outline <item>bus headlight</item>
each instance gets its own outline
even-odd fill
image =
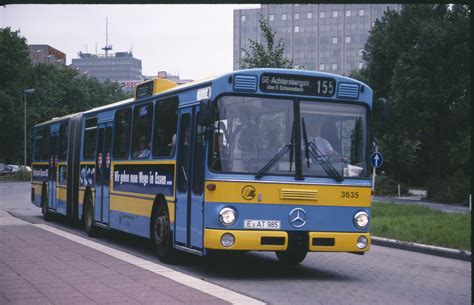
[[[236,219],[236,213],[233,208],[225,207],[227,208],[223,208],[219,213],[219,219],[221,224],[225,226],[229,226],[235,223]]]
[[[364,229],[368,226],[369,222],[369,218],[368,214],[364,211],[358,211],[354,216],[354,224],[356,228],[360,229]]]
[[[367,247],[368,243],[368,239],[364,236],[359,236],[357,240],[357,244],[356,245],[359,249],[363,249]]]
[[[235,244],[235,239],[233,235],[229,233],[226,233],[221,236],[221,245],[225,247],[230,247]]]

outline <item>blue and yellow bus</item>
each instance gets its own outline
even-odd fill
[[[263,68],[236,71],[224,75],[178,86],[169,80],[159,78],[139,84],[133,98],[86,111],[54,119],[34,126],[31,201],[42,210],[45,220],[55,213],[83,221],[86,232],[93,236],[103,229],[112,229],[150,238],[161,261],[171,261],[179,250],[202,255],[214,250],[235,251],[275,251],[279,260],[287,264],[299,264],[309,252],[347,252],[363,254],[370,248],[369,224],[371,200],[371,184],[369,162],[368,122],[372,104],[372,90],[365,84],[353,79],[333,74],[311,71]]]

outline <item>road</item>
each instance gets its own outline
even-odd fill
[[[281,267],[273,253],[249,253],[233,256],[227,255],[223,256],[197,257],[184,254],[177,265],[167,265],[173,269],[261,300],[269,304],[460,304],[471,304],[471,266],[469,262],[372,245],[368,255],[362,256],[345,253],[311,253],[300,266],[292,267]],[[15,216],[32,223],[45,223],[42,218],[40,209],[29,203],[30,193],[28,183],[0,183],[0,208],[8,211]],[[153,262],[160,263],[151,251],[145,239],[116,232],[105,232],[101,238],[95,240],[107,245]],[[88,238],[79,225],[69,223],[65,218],[59,218],[47,224],[71,233]]]

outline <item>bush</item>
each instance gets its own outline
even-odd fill
[[[388,176],[384,175],[381,175],[376,177],[375,186],[375,193],[378,195],[398,195],[398,183],[392,178]],[[407,195],[408,193],[408,186],[404,183],[400,183],[400,191],[401,195]]]
[[[0,181],[31,181],[31,171],[23,170],[19,170],[19,171],[0,176]]]
[[[445,179],[436,178],[430,180],[427,184],[427,196],[430,200],[439,202],[450,203],[462,203],[466,205],[468,204],[468,197],[471,192],[470,185],[470,177],[466,177],[461,170],[460,170]]]

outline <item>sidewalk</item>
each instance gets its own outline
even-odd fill
[[[381,196],[373,195],[373,201],[377,201],[381,202],[390,203],[410,205],[418,205],[428,207],[432,209],[439,210],[444,212],[457,213],[469,213],[470,211],[469,206],[464,206],[453,204],[445,204],[426,201],[423,197],[418,195],[410,196],[395,197],[389,196]]]
[[[110,303],[115,305],[124,304],[200,304],[259,303],[258,301],[234,292],[175,271],[164,266],[138,258],[124,252],[98,245],[97,250],[88,245],[97,245],[93,241],[65,232],[65,237],[59,236],[62,231],[46,225],[33,225],[12,216],[0,209],[0,304],[103,304]],[[103,249],[111,251],[112,255],[105,254]],[[128,260],[119,259],[120,255]],[[78,239],[78,243],[69,239]]]

